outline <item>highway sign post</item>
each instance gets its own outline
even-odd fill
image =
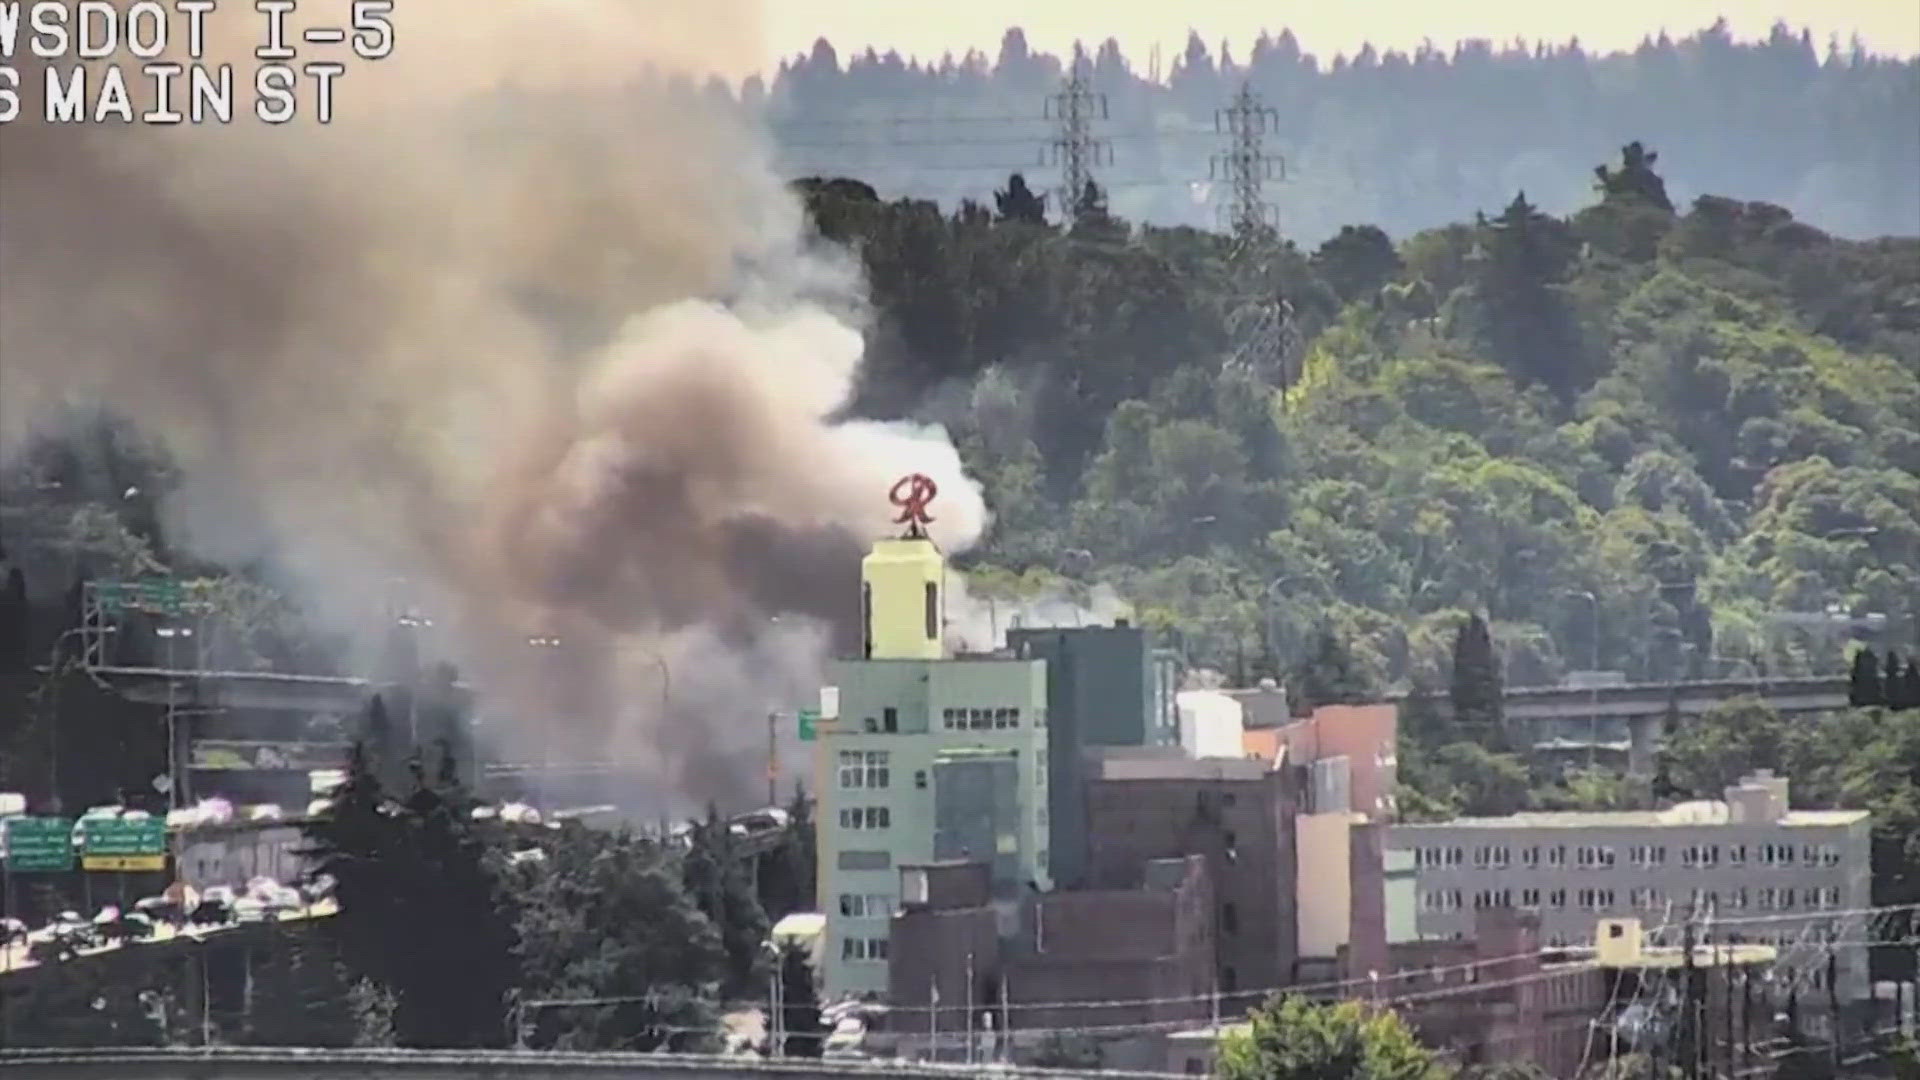
[[[73,823],[70,819],[19,817],[5,821],[5,868],[8,873],[65,872],[72,869],[75,854],[72,838]]]
[[[84,870],[131,872],[164,870],[166,865],[166,833],[164,820],[157,818],[137,819],[102,818],[82,820],[82,866]]]
[[[817,736],[816,727],[820,715],[818,710],[801,709],[797,712],[798,724],[798,736],[800,741],[805,742],[816,741]]]

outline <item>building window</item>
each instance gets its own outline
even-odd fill
[[[1529,846],[1521,849],[1521,863],[1523,867],[1531,869],[1537,867],[1539,862],[1539,850],[1537,846]]]
[[[840,894],[839,899],[840,914],[852,918],[885,918],[891,916],[893,909],[893,901],[891,896],[884,894]]]
[[[1557,868],[1565,865],[1565,849],[1563,845],[1553,845],[1547,849],[1547,866]]]
[[[884,789],[889,787],[890,771],[888,767],[889,755],[887,751],[847,751],[840,754],[839,780],[842,789]]]
[[[925,632],[928,640],[939,640],[938,585],[933,582],[926,582],[925,587]]]
[[[842,940],[842,960],[853,961],[885,961],[888,955],[888,940],[883,937],[849,937]]]
[[[1447,849],[1447,858],[1446,865],[1449,867],[1459,867],[1463,861],[1464,849],[1458,846],[1454,846]]]
[[[1822,864],[1830,867],[1839,865],[1840,860],[1840,853],[1836,845],[1830,844],[1822,844],[1819,848]]]
[[[928,784],[927,774],[925,770],[916,770],[914,774],[914,782],[916,789],[923,790],[927,788]]]
[[[880,806],[842,808],[839,813],[840,826],[844,829],[855,830],[875,830],[890,828],[890,812],[888,807]]]
[[[887,733],[896,733],[898,729],[898,715],[896,707],[883,707],[882,730]]]
[[[1729,866],[1743,866],[1746,859],[1746,846],[1742,844],[1730,844],[1727,848],[1727,861]]]
[[[1540,890],[1536,888],[1522,888],[1521,893],[1521,906],[1529,908],[1535,908],[1539,906],[1541,897]]]

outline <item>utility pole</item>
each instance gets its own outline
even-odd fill
[[[1698,1005],[1696,989],[1696,970],[1693,960],[1695,938],[1693,913],[1690,911],[1683,928],[1682,954],[1682,993],[1678,1050],[1676,1055],[1685,1080],[1696,1080],[1700,1076],[1699,1063],[1699,1046]]]
[[[768,759],[767,764],[767,807],[778,806],[777,784],[778,772],[777,726],[780,715],[777,711],[770,711],[767,716]]]
[[[1279,157],[1263,152],[1263,139],[1277,124],[1277,111],[1263,105],[1245,81],[1228,107],[1216,111],[1216,131],[1228,139],[1228,149],[1210,159],[1210,180],[1227,182],[1231,187],[1231,200],[1221,207],[1223,224],[1241,247],[1248,247],[1264,233],[1278,231],[1277,210],[1262,198],[1264,181],[1284,179],[1284,164]]]
[[[1842,1017],[1837,989],[1838,970],[1837,955],[1833,934],[1830,930],[1826,963],[1826,975],[1830,1030],[1832,1038],[1832,1062],[1837,1075],[1843,1066],[1842,1045]]]
[[[1092,135],[1092,123],[1109,119],[1106,95],[1093,92],[1083,73],[1083,64],[1076,62],[1058,92],[1048,101],[1045,117],[1059,125],[1048,147],[1050,161],[1043,159],[1043,164],[1052,164],[1060,169],[1061,187],[1056,197],[1063,219],[1075,224],[1087,208],[1083,205],[1087,186],[1093,180],[1093,168],[1112,165],[1111,144]]]

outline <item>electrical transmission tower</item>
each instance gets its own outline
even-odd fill
[[[1220,207],[1223,227],[1232,233],[1240,246],[1246,247],[1263,232],[1278,229],[1277,210],[1261,197],[1265,181],[1284,179],[1284,165],[1279,157],[1262,152],[1263,138],[1277,125],[1277,111],[1262,105],[1245,82],[1229,106],[1216,112],[1216,130],[1229,139],[1229,148],[1210,159],[1210,180],[1231,184],[1231,200]]]
[[[1210,160],[1210,180],[1230,184],[1230,199],[1219,206],[1222,228],[1234,237],[1233,261],[1241,284],[1241,306],[1229,319],[1239,345],[1228,365],[1248,370],[1265,384],[1286,391],[1299,344],[1292,303],[1271,284],[1270,254],[1278,237],[1278,212],[1263,196],[1264,182],[1284,179],[1284,162],[1263,149],[1264,138],[1277,126],[1277,111],[1263,105],[1245,82],[1228,107],[1216,111],[1216,130],[1228,138],[1228,149]]]
[[[1058,130],[1048,148],[1048,159],[1042,161],[1061,170],[1061,186],[1057,196],[1062,215],[1069,221],[1077,220],[1088,207],[1083,205],[1094,168],[1113,164],[1111,146],[1106,140],[1095,138],[1092,132],[1093,121],[1108,119],[1107,96],[1092,91],[1079,65],[1075,65],[1062,87],[1048,102],[1046,118],[1058,123]]]

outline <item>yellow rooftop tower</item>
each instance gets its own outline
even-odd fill
[[[943,659],[945,565],[944,556],[921,526],[933,520],[924,509],[937,490],[930,479],[916,474],[903,479],[895,485],[889,498],[903,510],[897,521],[909,525],[905,536],[877,541],[862,563],[864,657],[870,659]]]

